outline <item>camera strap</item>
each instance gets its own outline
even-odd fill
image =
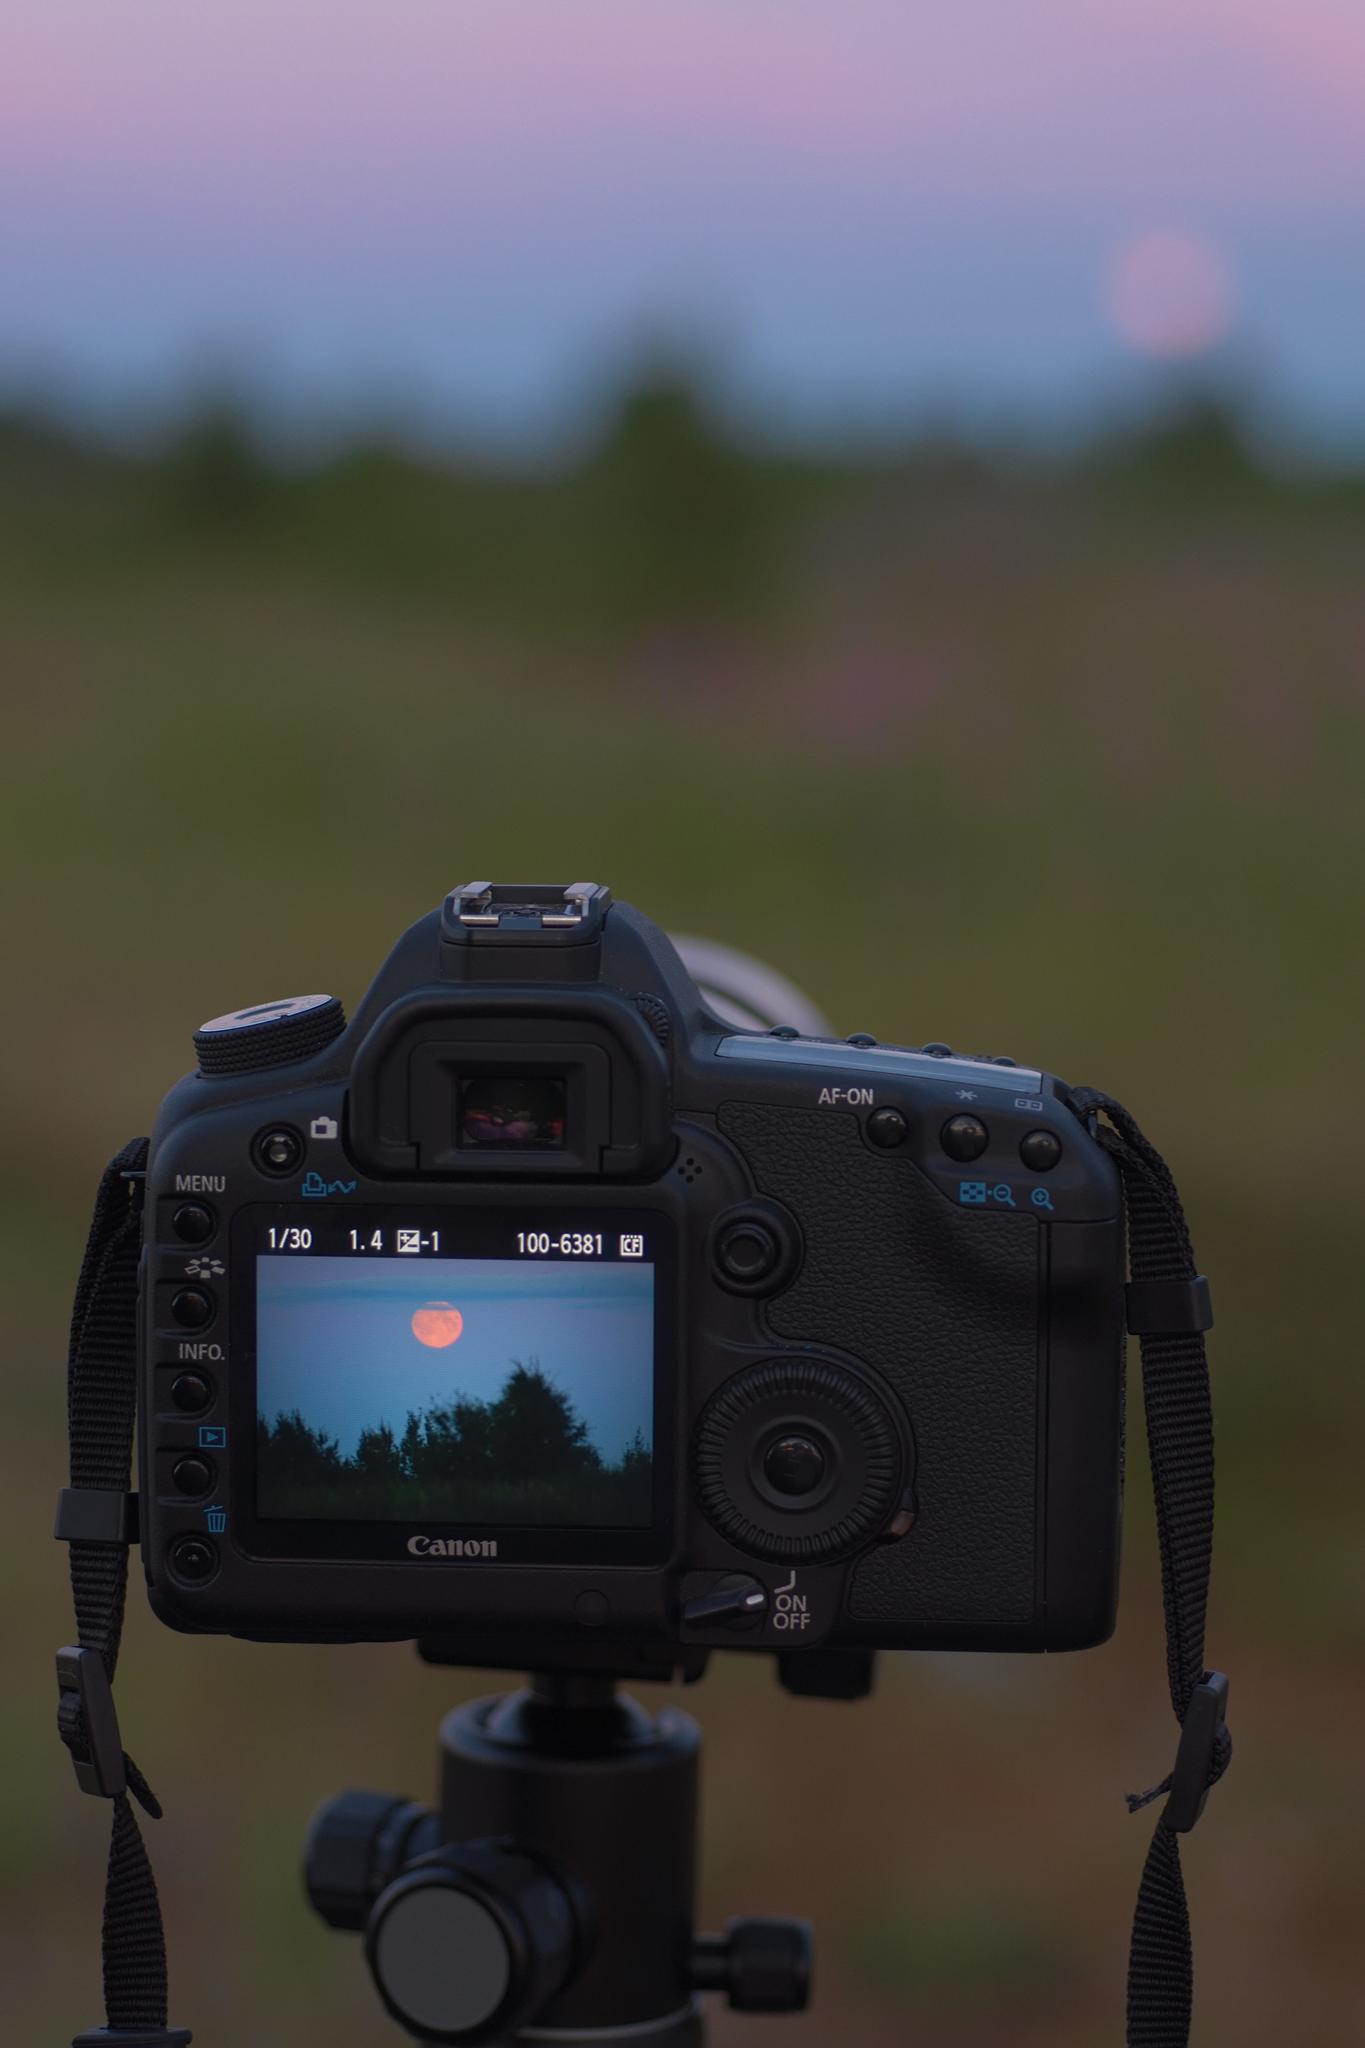
[[[70,1753],[81,1790],[111,1800],[112,1828],[106,1879],[102,1951],[106,2026],[77,2035],[72,2047],[188,2048],[190,2033],[167,2026],[168,1989],[164,1936],[156,1886],[131,1799],[156,1819],[162,1808],[123,1746],[111,1693],[122,1634],[130,1545],[137,1540],[136,1497],[130,1491],[137,1371],[136,1321],[146,1140],[127,1145],[102,1176],[75,1297],[68,1354],[69,1487],[60,1495],[55,1534],[67,1544],[79,1645],[58,1651],[58,1732]]]
[[[1178,1839],[1197,1824],[1212,1787],[1227,1769],[1233,1747],[1226,1723],[1227,1677],[1204,1666],[1206,1612],[1213,1532],[1214,1464],[1212,1412],[1204,1333],[1213,1324],[1208,1283],[1198,1272],[1178,1191],[1168,1168],[1124,1107],[1098,1090],[1075,1089],[1070,1102],[1117,1164],[1125,1191],[1131,1279],[1127,1291],[1127,1327],[1140,1341],[1145,1411],[1160,1555],[1170,1697],[1180,1734],[1175,1765],[1168,1776],[1142,1794],[1127,1795],[1130,1813],[1165,1797],[1143,1870],[1130,1945],[1127,1997],[1127,2048],[1187,2048],[1193,2005],[1192,1945]]]
[[[1125,1190],[1129,1242],[1128,1329],[1140,1338],[1145,1406],[1160,1550],[1170,1695],[1180,1734],[1174,1770],[1151,1789],[1127,1799],[1133,1813],[1164,1797],[1141,1880],[1130,1949],[1127,2002],[1127,2048],[1187,2048],[1192,2014],[1192,1949],[1178,1838],[1193,1828],[1232,1755],[1226,1720],[1227,1678],[1204,1667],[1204,1637],[1213,1525],[1213,1432],[1204,1332],[1212,1325],[1208,1283],[1198,1272],[1183,1211],[1170,1171],[1124,1107],[1099,1091],[1075,1089],[1070,1103],[1115,1161]],[[60,1497],[55,1534],[68,1543],[79,1645],[58,1652],[59,1728],[82,1790],[111,1800],[113,1820],[103,1923],[103,1979],[108,2025],[76,2036],[74,2048],[189,2048],[190,2032],[169,2027],[164,1936],[156,1887],[129,1794],[155,1819],[162,1809],[123,1746],[111,1694],[122,1630],[130,1546],[137,1541],[136,1497],[130,1490],[137,1389],[137,1293],[147,1141],[137,1139],[112,1161],[101,1181],[74,1303],[68,1363],[69,1486]]]

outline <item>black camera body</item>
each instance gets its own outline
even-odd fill
[[[604,888],[466,885],[404,934],[348,1025],[333,998],[306,997],[222,1017],[196,1035],[200,1065],[163,1103],[147,1167],[141,1318],[142,1545],[153,1608],[175,1627],[275,1640],[419,1639],[454,1662],[661,1674],[726,1649],[1077,1648],[1105,1639],[1115,1613],[1122,1456],[1123,1216],[1118,1173],[1057,1079],[1006,1060],[732,1027],[707,1003],[663,932]]]

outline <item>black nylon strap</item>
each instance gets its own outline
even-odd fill
[[[105,1534],[100,1541],[73,1535],[69,1542],[69,1559],[80,1650],[63,1652],[57,1726],[86,1789],[100,1791],[111,1782],[112,1827],[103,1924],[103,1973],[106,2012],[111,2043],[123,2036],[184,2048],[191,2036],[167,2027],[167,1973],[159,1898],[129,1794],[155,1819],[162,1811],[139,1769],[122,1749],[107,1690],[115,1676],[123,1623],[128,1565],[128,1545]],[[137,1140],[116,1157],[101,1180],[74,1303],[67,1359],[71,1491],[126,1496],[130,1484],[136,1403],[136,1320],[145,1140]],[[81,1667],[98,1657],[106,1684],[96,1684]],[[87,1701],[98,1704],[99,1729],[86,1726]],[[112,1775],[110,1743],[124,1767]],[[67,1506],[70,1526],[81,1527],[82,1517]]]
[[[1208,1316],[1196,1314],[1173,1331],[1147,1330],[1140,1337],[1146,1419],[1160,1553],[1171,1704],[1182,1733],[1176,1769],[1156,1786],[1127,1800],[1132,1812],[1167,1794],[1143,1870],[1130,1947],[1127,2012],[1128,2048],[1186,2048],[1193,2014],[1192,1941],[1177,1838],[1199,1819],[1208,1792],[1228,1767],[1232,1747],[1224,1716],[1227,1681],[1204,1668],[1205,1626],[1213,1531],[1214,1461],[1211,1399],[1202,1327]],[[1116,1162],[1125,1190],[1133,1290],[1140,1301],[1198,1299],[1197,1270],[1179,1194],[1167,1167],[1123,1106],[1096,1090],[1072,1090],[1071,1103]]]

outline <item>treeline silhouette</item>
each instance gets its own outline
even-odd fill
[[[121,572],[167,576],[200,557],[246,572],[452,606],[460,616],[553,633],[691,629],[786,619],[794,579],[849,578],[843,549],[918,563],[951,506],[953,526],[976,515],[986,544],[1001,520],[1032,532],[1040,519],[1156,521],[1168,546],[1170,521],[1238,511],[1301,528],[1305,517],[1365,521],[1365,471],[1268,462],[1261,447],[1255,390],[1172,383],[1146,413],[1100,423],[1093,439],[1048,450],[1028,441],[988,444],[942,420],[883,430],[874,440],[799,444],[765,439],[729,416],[704,368],[649,361],[603,405],[594,431],[548,448],[540,464],[498,463],[442,443],[426,448],[378,426],[306,458],[276,445],[244,391],[213,394],[140,446],[103,438],[79,420],[0,396],[0,539],[6,564],[69,579],[73,560],[107,560]],[[838,544],[825,569],[811,547],[831,533]]]
[[[401,1434],[382,1421],[364,1428],[351,1455],[343,1454],[336,1438],[306,1421],[298,1409],[257,1418],[259,1506],[266,1517],[641,1525],[651,1520],[652,1460],[640,1430],[616,1464],[605,1461],[569,1398],[533,1359],[513,1364],[499,1395],[490,1402],[463,1395],[408,1412]]]

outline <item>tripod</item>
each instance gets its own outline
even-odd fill
[[[784,1919],[735,1919],[719,1937],[693,1933],[700,1731],[691,1717],[671,1707],[652,1717],[607,1676],[561,1672],[453,1710],[442,1723],[440,1809],[366,1791],[344,1791],[315,1814],[306,1851],[306,1881],[311,1904],[332,1927],[365,1931],[365,1956],[390,2017],[420,2042],[572,2045],[576,2048],[703,2048],[705,2026],[698,1993],[718,1991],[738,2010],[779,2014],[805,2008],[812,1950],[807,1923]]]

